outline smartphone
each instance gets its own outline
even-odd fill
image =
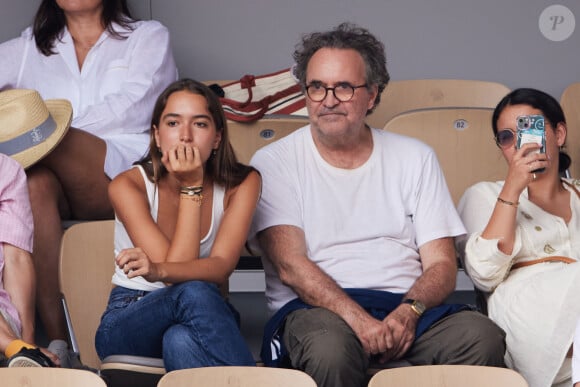
[[[545,138],[544,117],[541,115],[525,115],[517,117],[517,137],[516,146],[518,149],[526,143],[536,143],[542,146],[541,148],[534,152],[539,153],[545,153]],[[533,172],[543,172],[545,168],[534,170]]]

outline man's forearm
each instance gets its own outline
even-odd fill
[[[456,280],[456,266],[445,262],[439,262],[426,269],[410,289],[406,296],[408,298],[420,300],[428,308],[439,305],[444,302],[447,297],[452,293],[455,288]]]
[[[348,323],[354,319],[367,314],[366,311],[350,298],[336,282],[326,273],[310,260],[306,259],[299,265],[295,264],[290,267],[279,268],[279,273],[283,283],[292,288],[299,297],[306,303],[313,306],[327,309],[342,317]]]

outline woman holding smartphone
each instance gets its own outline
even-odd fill
[[[477,288],[487,293],[488,314],[506,333],[506,364],[521,373],[532,387],[544,387],[560,383],[570,384],[571,370],[570,361],[575,325],[580,315],[580,266],[577,262],[580,257],[580,182],[560,177],[569,165],[570,159],[560,151],[565,144],[567,129],[564,114],[557,101],[546,93],[533,89],[516,89],[502,99],[493,112],[492,125],[496,142],[509,166],[505,181],[478,183],[467,190],[459,204],[459,212],[469,234],[457,240],[458,249],[464,260],[467,272]],[[545,152],[539,152],[541,145],[534,142],[517,145],[517,126],[521,117],[539,116],[545,119]]]
[[[159,97],[154,108],[151,126],[151,142],[148,156],[134,167],[115,178],[110,184],[109,196],[116,214],[115,233],[116,269],[113,278],[114,287],[96,335],[96,349],[101,358],[116,354],[162,357],[166,370],[223,365],[256,365],[253,357],[242,337],[236,322],[236,313],[221,295],[217,285],[226,283],[239,258],[260,193],[261,179],[254,169],[238,163],[229,142],[225,117],[217,96],[202,83],[186,79],[171,84]]]

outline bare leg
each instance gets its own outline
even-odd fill
[[[104,167],[106,151],[106,144],[102,139],[81,130],[71,128],[63,140],[53,152],[43,160],[42,164],[52,171],[60,183],[62,187],[73,219],[87,220],[112,219],[114,215],[108,196],[107,190],[110,179],[104,174]]]
[[[30,345],[34,345],[34,307],[33,303],[34,297],[34,274],[31,259],[27,252],[9,244],[4,243],[2,246],[4,253],[5,264],[3,270],[0,274],[3,278],[4,284],[4,289],[10,296],[11,300],[17,311],[21,319],[22,332],[18,332],[18,328],[16,324],[7,312],[3,311],[0,315],[0,358],[3,358],[9,344],[15,340],[20,339]],[[27,331],[26,335],[23,333]]]
[[[8,322],[1,313],[0,315],[0,347],[1,355],[3,356],[6,349],[10,343],[14,340],[19,339],[19,338],[15,333]]]
[[[9,295],[12,302],[18,313],[21,324],[21,330],[20,334],[23,341],[32,344],[34,343],[35,315],[35,290],[36,284],[32,259],[28,252],[12,245],[4,243],[3,245],[5,262],[2,274],[4,283],[4,289]],[[5,335],[4,330],[0,329],[4,337]],[[12,340],[15,337],[7,337]],[[4,348],[0,342],[0,348]]]
[[[28,183],[34,222],[34,239],[33,258],[37,281],[37,291],[36,298],[38,312],[48,336],[51,339],[59,338],[66,339],[66,326],[60,301],[58,277],[59,244],[62,236],[61,219],[61,211],[59,211],[59,201],[63,207],[62,214],[66,213],[64,209],[64,198],[60,184],[52,172],[43,167],[36,167],[28,171]]]
[[[71,128],[65,137],[53,152],[38,164],[27,171],[30,197],[35,229],[33,258],[35,266],[37,282],[37,305],[39,314],[49,339],[66,339],[66,325],[60,299],[59,281],[58,283],[60,243],[62,235],[61,220],[66,219],[95,220],[113,218],[113,211],[108,199],[107,190],[109,179],[103,172],[106,149],[106,143],[97,137],[77,129]]]

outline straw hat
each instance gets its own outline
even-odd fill
[[[39,93],[35,90],[19,89],[13,89],[0,92],[0,152],[12,157],[16,160],[25,168],[29,167],[47,155],[62,139],[70,126],[72,115],[72,106],[68,100],[58,99],[43,101]]]

